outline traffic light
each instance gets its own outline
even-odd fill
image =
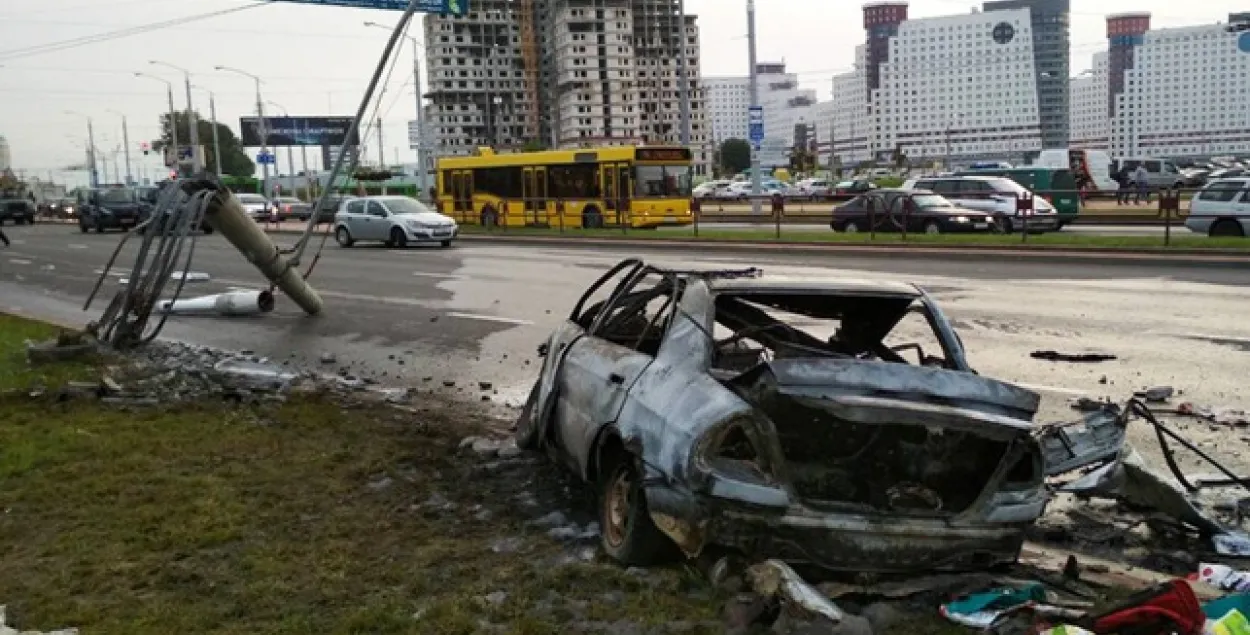
[[[141,142],[141,150],[145,156],[149,155],[150,149],[150,144],[146,142]]]

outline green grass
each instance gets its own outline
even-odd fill
[[[24,630],[76,626],[91,634],[244,633],[480,633],[479,619],[502,625],[504,633],[566,633],[575,620],[632,620],[648,626],[674,620],[717,620],[723,601],[684,567],[661,568],[642,581],[610,563],[554,564],[564,548],[525,521],[573,503],[552,469],[524,466],[503,472],[482,472],[480,459],[465,458],[456,449],[461,438],[478,430],[479,419],[452,404],[440,405],[426,398],[419,416],[375,403],[332,396],[291,397],[288,402],[241,406],[214,401],[189,405],[119,408],[84,400],[61,402],[11,394],[0,397],[0,596],[12,625]],[[91,363],[59,365],[34,372],[25,368],[23,340],[54,336],[58,329],[0,314],[0,372],[8,385],[97,376],[102,370]],[[518,553],[495,554],[489,545],[511,535],[524,538]],[[457,505],[443,512],[420,505],[436,492]],[[530,510],[516,503],[517,494],[534,491],[545,503]],[[483,595],[505,590],[509,598],[497,606],[482,602]]]
[[[905,239],[899,234],[847,234],[830,231],[800,230],[782,226],[779,239],[774,229],[724,230],[711,225],[700,227],[697,239],[704,241],[810,243],[837,245],[900,244],[946,247],[972,246],[1009,248],[1022,246],[1080,249],[1165,249],[1161,236],[1111,236],[1057,232],[1028,236],[1025,242],[1020,235],[970,234],[944,234],[940,235],[908,234]],[[464,233],[527,236],[566,237],[572,241],[580,237],[603,238],[627,238],[637,240],[696,240],[693,228],[650,230],[567,230],[532,228],[484,229],[478,226],[462,226]],[[1238,253],[1250,252],[1250,238],[1213,238],[1193,234],[1183,229],[1173,231],[1169,248],[1210,250],[1214,252],[1226,251]]]
[[[40,388],[56,388],[71,380],[87,380],[100,378],[93,365],[101,360],[88,360],[81,363],[32,366],[26,362],[26,341],[37,342],[56,338],[66,331],[51,325],[15,316],[0,313],[0,395],[13,391],[27,392]]]

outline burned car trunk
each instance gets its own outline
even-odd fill
[[[578,308],[550,343],[562,357],[549,360],[539,384],[552,387],[526,411],[538,414],[518,423],[518,435],[599,486],[605,550],[620,561],[638,565],[664,550],[655,541],[671,542],[690,558],[712,545],[735,548],[751,555],[836,570],[870,572],[973,569],[1014,561],[1024,540],[1024,529],[1041,515],[1047,501],[1042,453],[1031,432],[1040,397],[1028,390],[978,375],[967,366],[962,345],[942,313],[922,290],[905,284],[670,271],[635,265],[588,320]]]

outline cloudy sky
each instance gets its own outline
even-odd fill
[[[247,78],[213,71],[216,65],[239,67],[265,79],[264,96],[294,115],[353,114],[388,33],[363,26],[365,20],[394,24],[398,13],[240,0],[3,0],[0,4],[0,134],[9,139],[15,167],[44,174],[82,160],[87,115],[94,117],[97,146],[109,150],[121,147],[121,113],[128,117],[132,147],[157,135],[158,114],[166,109],[165,87],[157,81],[133,77],[138,70],[180,82],[175,98],[180,107],[185,99],[178,72],[148,64],[155,59],[191,70],[194,84],[216,92],[218,116],[237,130],[239,116],[254,111],[253,85]],[[831,75],[850,69],[854,46],[863,41],[859,0],[757,0],[760,60],[783,60],[809,86],[829,97]],[[1246,9],[1245,0],[1073,0],[1072,33],[1073,72],[1086,68],[1093,53],[1105,47],[1104,14],[1125,11],[1152,11],[1156,28],[1227,20],[1228,13]],[[703,39],[703,75],[744,75],[747,67],[745,0],[686,0],[687,10],[699,16]],[[406,47],[383,102],[383,141],[387,159],[414,160],[406,145],[406,123],[414,114],[409,51]],[[965,12],[980,4],[969,0],[911,0],[911,16],[921,17]],[[174,24],[121,37],[70,45],[69,41],[170,21]],[[206,92],[195,92],[196,109],[208,115]],[[186,23],[177,20],[216,12],[222,14]],[[285,172],[286,156],[278,156]],[[59,179],[81,180],[62,174]]]

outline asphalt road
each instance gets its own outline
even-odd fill
[[[537,373],[536,347],[568,312],[585,286],[622,257],[634,255],[681,267],[761,267],[766,271],[797,275],[876,276],[925,284],[957,323],[977,371],[1037,388],[1047,395],[1045,419],[1073,419],[1065,399],[1082,394],[1120,399],[1147,385],[1172,384],[1198,405],[1247,407],[1243,378],[1250,375],[1250,323],[1244,319],[1249,280],[1243,270],[1110,263],[1102,266],[985,260],[950,262],[901,254],[881,257],[773,253],[705,256],[623,248],[554,248],[462,243],[451,249],[339,248],[329,241],[311,279],[326,301],[325,315],[310,319],[281,296],[275,313],[253,318],[172,318],[164,335],[204,345],[254,351],[275,360],[295,360],[318,367],[322,354],[334,354],[340,362],[323,368],[380,376],[383,380],[508,405],[521,401]],[[114,277],[89,313],[79,309],[121,235],[80,234],[74,227],[45,225],[5,229],[15,241],[11,249],[0,249],[0,308],[78,324],[97,318],[116,286]],[[191,270],[210,273],[213,282],[189,285],[185,295],[216,293],[234,287],[260,288],[261,276],[218,235],[200,239]],[[1034,350],[1112,353],[1120,359],[1102,364],[1063,364],[1030,359]],[[128,246],[119,262],[128,268],[134,252]]]

